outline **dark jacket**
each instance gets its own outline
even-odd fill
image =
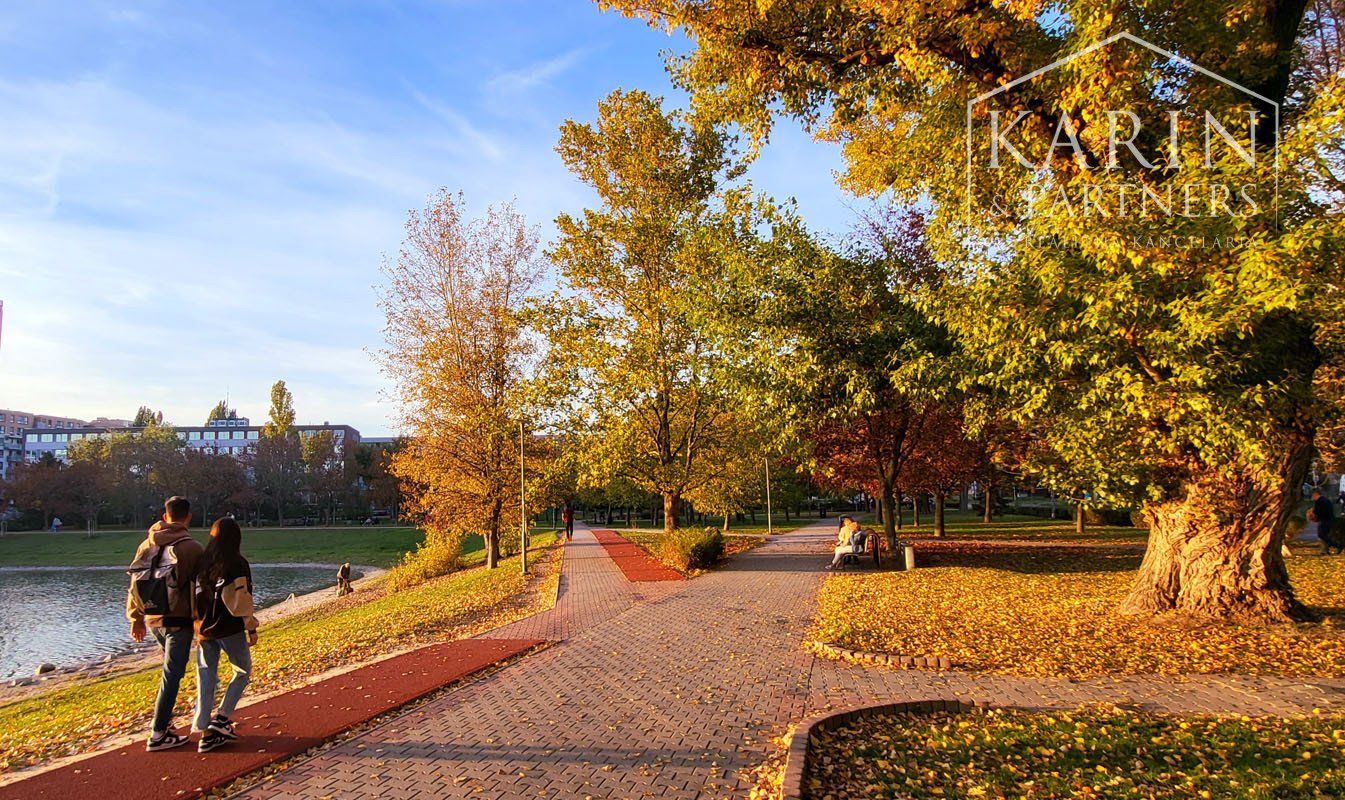
[[[207,567],[198,574],[194,596],[195,616],[195,628],[198,640],[214,640],[257,629],[258,624],[254,615],[253,588],[250,566],[246,559],[240,557],[233,563]]]
[[[1318,525],[1319,536],[1324,532],[1326,535],[1320,538],[1329,538],[1334,524],[1335,517],[1334,504],[1323,496],[1315,499],[1312,506]]]

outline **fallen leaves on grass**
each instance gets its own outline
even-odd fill
[[[248,692],[252,695],[294,687],[322,672],[420,644],[465,638],[535,613],[554,602],[560,548],[552,547],[531,577],[507,566],[495,570],[473,569],[452,574],[395,594],[378,589],[359,593],[263,627],[253,658],[254,668]],[[154,669],[74,684],[0,707],[0,773],[52,758],[85,750],[108,736],[145,729],[159,675]],[[176,713],[185,715],[195,701],[194,671],[189,669],[180,690]],[[538,549],[554,541],[548,534],[533,538]]]
[[[949,658],[955,667],[1038,676],[1084,677],[1102,674],[1242,673],[1324,677],[1340,675],[1345,661],[1345,633],[1340,626],[1345,609],[1345,560],[1308,556],[1290,559],[1291,578],[1300,599],[1329,615],[1322,624],[1264,625],[1121,616],[1115,609],[1131,585],[1141,554],[1124,548],[1041,547],[1016,548],[961,542],[919,544],[921,568],[911,572],[831,576],[820,593],[813,638],[853,650]]]
[[[1236,798],[1339,797],[1345,790],[1345,764],[1339,756],[1345,747],[1345,718],[1334,716],[1293,719],[1209,717],[1184,718],[1136,713],[1112,707],[1092,707],[1069,712],[1043,713],[997,710],[982,714],[882,715],[861,718],[835,730],[813,735],[809,755],[810,796],[817,798],[901,797],[1022,798]]]

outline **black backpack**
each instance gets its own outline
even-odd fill
[[[167,616],[171,615],[170,588],[176,589],[176,575],[177,559],[174,543],[163,547],[152,546],[126,570],[131,577],[133,601],[144,616]]]

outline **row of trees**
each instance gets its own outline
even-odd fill
[[[944,493],[972,479],[991,489],[1005,468],[1040,481],[1067,497],[1141,508],[1153,534],[1126,610],[1304,619],[1280,555],[1286,527],[1315,452],[1329,453],[1338,427],[1341,310],[1334,278],[1320,269],[1341,259],[1342,135],[1339,41],[1322,23],[1340,17],[1331,2],[1175,2],[1157,10],[1131,4],[1063,3],[1047,15],[1001,4],[972,3],[901,10],[863,3],[704,4],[698,0],[608,0],[604,4],[690,36],[694,48],[671,66],[694,111],[669,113],[643,92],[615,92],[599,105],[596,122],[564,124],[557,152],[598,199],[579,216],[561,215],[546,259],[557,269],[557,291],[541,293],[536,232],[507,207],[467,223],[460,198],[443,194],[412,221],[407,247],[388,268],[389,370],[402,388],[409,425],[424,434],[393,466],[414,485],[419,510],[498,535],[517,499],[516,468],[529,447],[552,460],[537,486],[630,486],[660,495],[670,528],[683,501],[730,508],[765,454],[789,455],[805,470],[878,496],[890,542],[901,492]],[[1178,52],[1192,53],[1284,110],[1279,127],[1255,125],[1258,147],[1279,146],[1280,160],[1205,156],[1203,168],[1221,181],[1266,183],[1282,159],[1277,216],[1082,217],[1068,204],[996,208],[994,197],[1033,197],[1044,168],[1065,188],[1106,189],[1127,180],[1161,188],[1185,167],[1129,164],[1093,171],[1106,126],[1087,126],[1079,106],[1171,101],[1202,107],[1232,107],[1228,84],[1155,66],[1152,50],[1119,47],[1002,94],[998,88],[1117,30],[1136,30]],[[752,192],[726,125],[747,132],[752,156],[783,115],[845,145],[845,186],[906,210],[877,215],[835,244],[809,230],[793,208]],[[1019,115],[1022,146],[1044,154],[1043,169],[991,172],[967,187],[967,100],[987,96],[977,113]],[[1171,233],[1236,247],[1172,247]],[[1062,113],[1079,121],[1068,148],[1058,146]]]
[[[270,417],[258,440],[245,453],[215,452],[186,445],[159,412],[143,406],[135,417],[136,430],[119,431],[70,443],[65,462],[50,457],[17,466],[8,482],[0,486],[0,497],[47,526],[53,517],[79,518],[91,531],[104,521],[141,527],[154,517],[165,496],[180,494],[192,500],[197,520],[204,523],[228,511],[259,522],[265,514],[282,523],[289,516],[316,516],[332,522],[341,514],[365,517],[372,506],[395,509],[399,500],[398,482],[389,472],[391,453],[380,447],[347,447],[326,430],[301,435],[294,428],[293,397],[282,380],[273,385]],[[223,402],[211,412],[209,420],[238,418]]]

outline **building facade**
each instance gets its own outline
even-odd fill
[[[261,435],[262,427],[252,425],[247,417],[213,420],[208,425],[190,426],[170,426],[186,447],[211,453],[242,456],[254,448]],[[118,433],[138,433],[144,428],[133,427],[90,425],[64,429],[35,429],[24,432],[23,459],[36,462],[48,453],[58,460],[66,460],[70,443],[89,439],[96,439]],[[361,441],[359,431],[348,425],[335,425],[325,422],[320,425],[295,425],[295,429],[302,438],[324,430],[331,431],[336,446],[342,453],[349,453]]]
[[[83,427],[87,423],[78,419],[6,409],[0,409],[0,481],[8,478],[14,466],[24,460],[24,444],[27,431],[31,429],[38,430],[54,429],[66,430]]]

